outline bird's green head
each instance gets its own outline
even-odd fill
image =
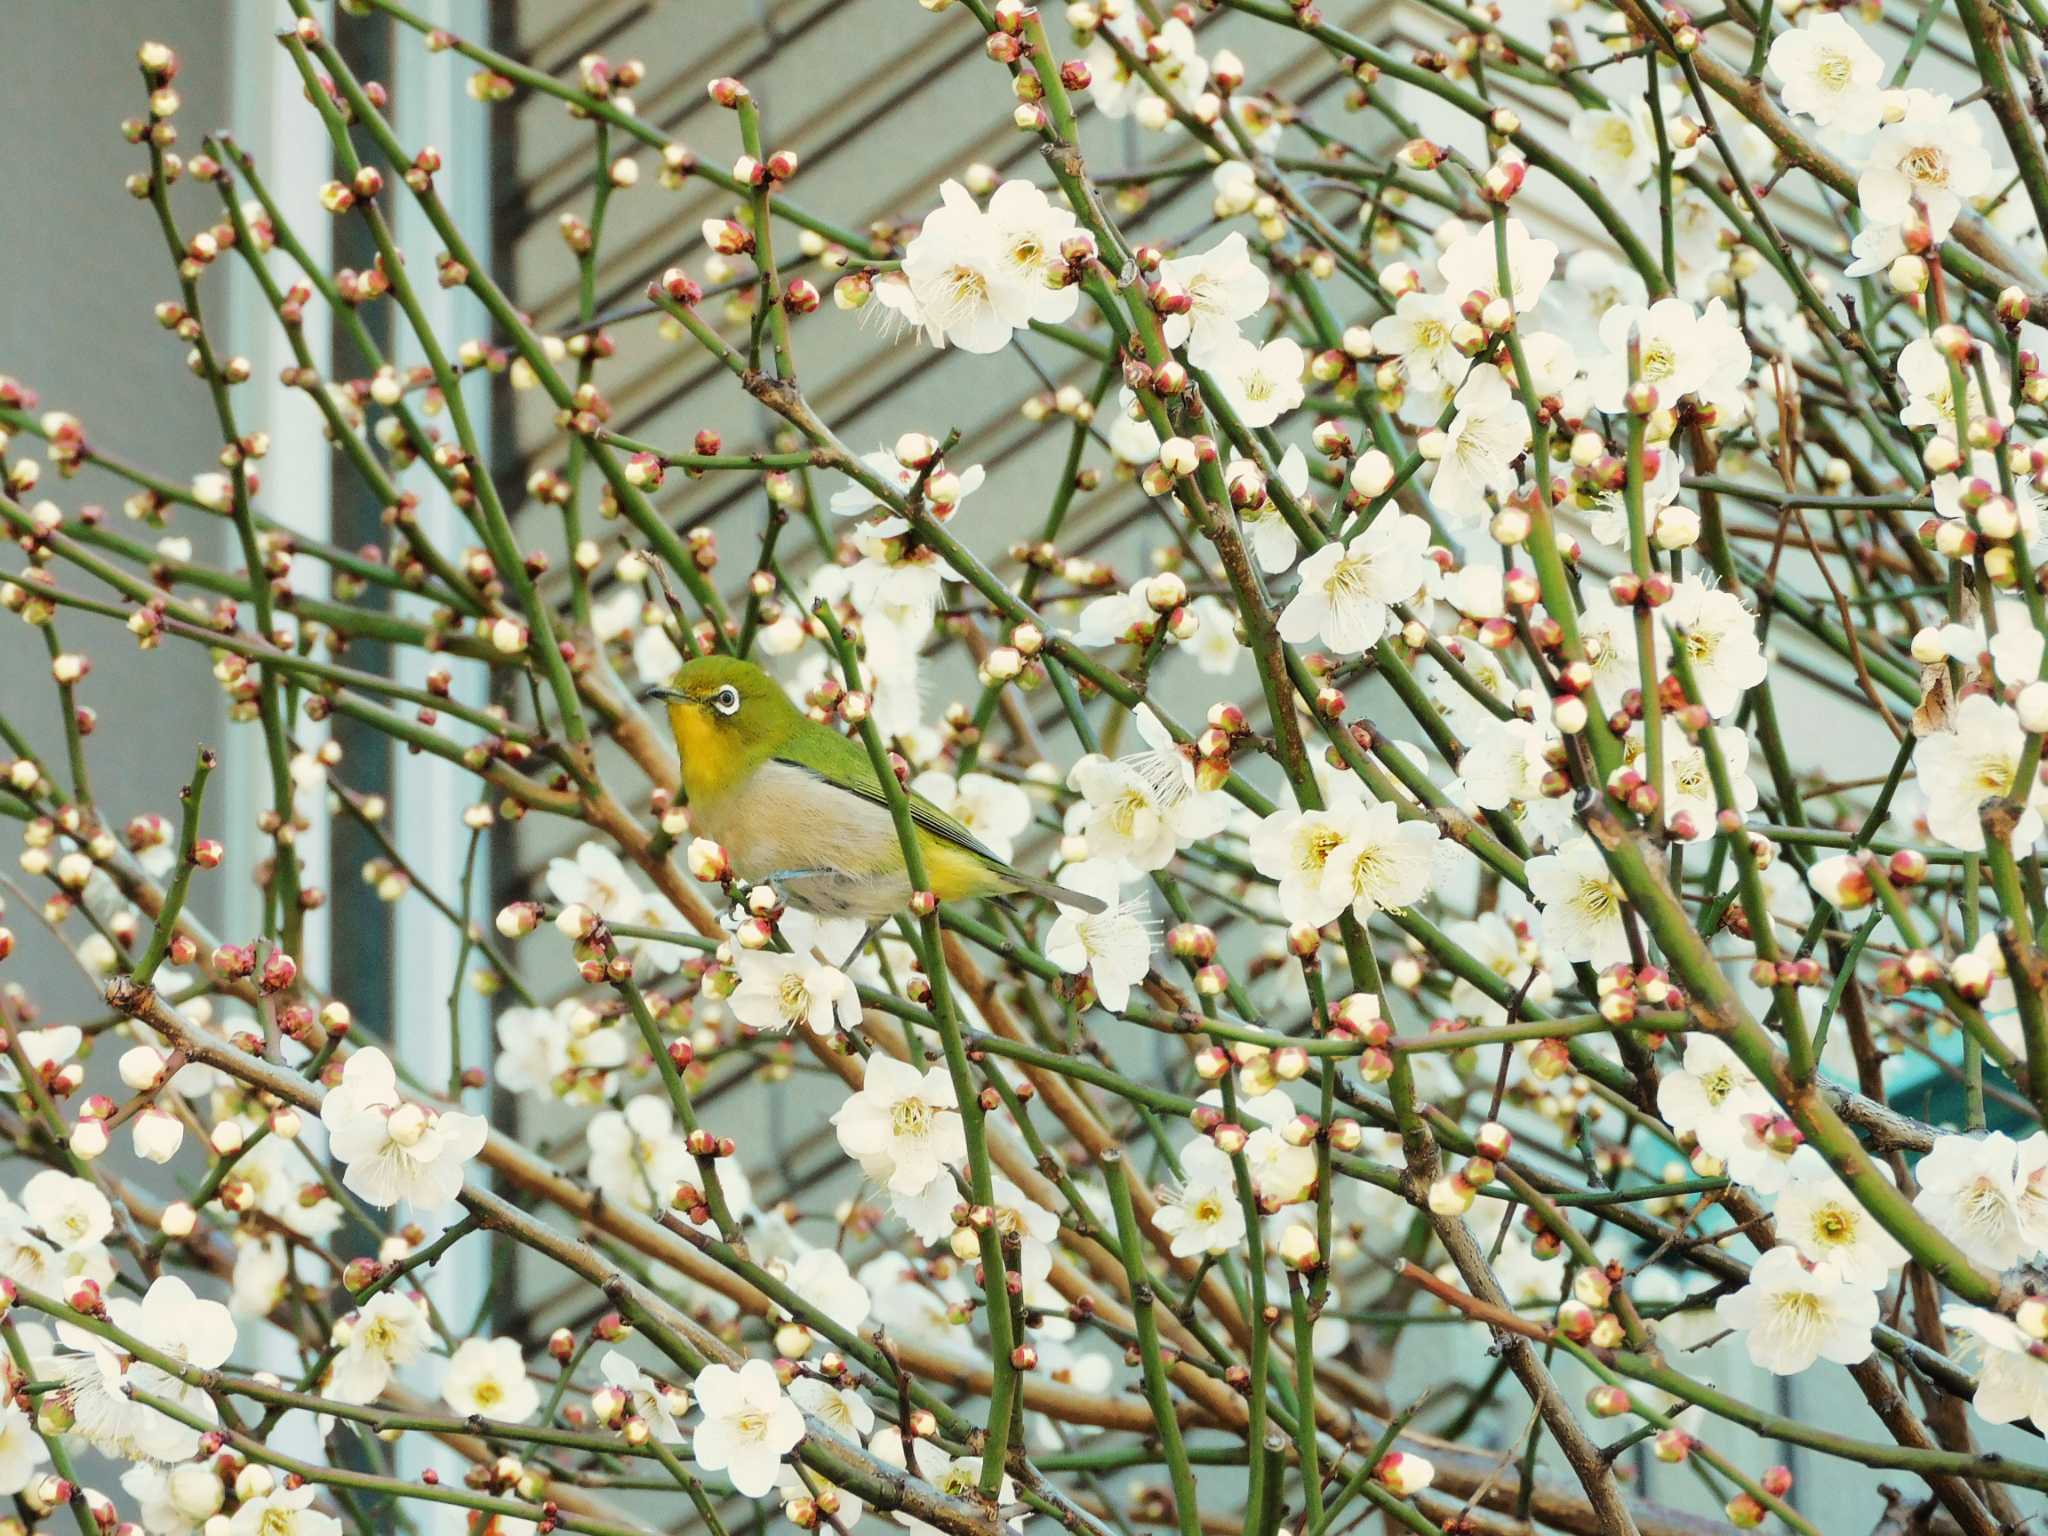
[[[719,795],[773,754],[803,717],[780,684],[754,663],[727,656],[710,656],[688,661],[667,684],[644,690],[642,698],[665,700],[682,765],[685,792],[692,800]]]

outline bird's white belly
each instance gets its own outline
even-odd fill
[[[910,887],[902,872],[901,846],[888,808],[825,783],[804,770],[773,762],[758,769],[745,784],[726,795],[691,807],[695,828],[723,846],[736,871],[753,880],[771,880],[793,905],[823,916],[879,920],[905,907]]]

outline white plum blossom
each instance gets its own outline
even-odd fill
[[[1779,32],[1768,52],[1768,70],[1780,86],[1781,100],[1788,112],[1809,117],[1819,126],[1844,135],[1866,134],[1877,128],[1881,113],[1883,60],[1839,12],[1821,12],[1804,25]]]
[[[943,1495],[958,1498],[974,1498],[979,1487],[983,1462],[980,1456],[952,1457],[927,1438],[919,1437],[908,1443],[916,1475]],[[905,1441],[894,1426],[884,1425],[869,1439],[868,1450],[878,1459],[894,1467],[905,1467]],[[914,1536],[942,1536],[938,1527],[900,1510],[893,1518]],[[1015,1503],[1016,1491],[1014,1481],[1005,1473],[998,1482],[997,1503],[1007,1506]],[[1007,1523],[1010,1529],[1022,1531],[1025,1523],[1021,1514]]]
[[[39,1474],[38,1470],[48,1459],[47,1449],[28,1414],[10,1402],[0,1407],[0,1498],[20,1494]]]
[[[341,1536],[343,1525],[339,1519],[313,1506],[319,1491],[317,1485],[309,1482],[295,1488],[275,1487],[267,1493],[251,1498],[240,1504],[226,1526],[227,1536]]]
[[[1431,495],[1441,511],[1459,528],[1474,528],[1487,516],[1487,496],[1504,497],[1515,489],[1514,461],[1529,447],[1530,433],[1527,411],[1510,390],[1505,376],[1492,363],[1473,366],[1455,395],[1457,413],[1447,428],[1425,449],[1436,457],[1436,469],[1430,485]]]
[[[1567,961],[1583,961],[1597,967],[1628,961],[1629,952],[1624,918],[1628,900],[1591,837],[1579,836],[1557,850],[1530,860],[1525,868],[1530,894],[1542,906],[1545,944]]]
[[[255,1208],[292,1234],[317,1241],[330,1235],[344,1218],[340,1202],[322,1191],[309,1199],[309,1170],[300,1151],[284,1139],[273,1136],[246,1146],[235,1165],[235,1174],[251,1195]]]
[[[1741,1332],[1751,1362],[1778,1375],[1796,1374],[1823,1358],[1839,1364],[1854,1365],[1868,1358],[1875,1347],[1871,1335],[1879,1314],[1877,1293],[1867,1286],[1846,1280],[1828,1263],[1809,1267],[1793,1247],[1780,1245],[1759,1256],[1743,1289],[1721,1298],[1714,1309],[1722,1323]]]
[[[1717,412],[1717,425],[1725,428],[1738,425],[1749,412],[1749,397],[1745,390],[1755,359],[1736,316],[1719,296],[1710,299],[1701,313],[1694,340],[1706,357],[1705,377],[1694,386],[1695,399],[1702,405],[1711,407]]]
[[[1102,912],[1086,913],[1071,907],[1062,907],[1048,935],[1044,951],[1046,958],[1068,974],[1087,973],[1103,1006],[1116,1013],[1126,1008],[1132,988],[1149,972],[1152,935],[1142,900],[1125,901],[1121,894],[1122,880],[1116,865],[1093,859],[1064,869],[1061,882],[1080,894],[1094,896],[1106,905]]]
[[[1727,1176],[1764,1196],[1776,1197],[1797,1179],[1818,1177],[1826,1167],[1823,1159],[1804,1139],[1790,1119],[1775,1112],[1743,1116],[1736,1124],[1733,1139],[1716,1146],[1700,1145],[1722,1160]]]
[[[1605,590],[1596,588],[1587,593],[1579,622],[1580,637],[1602,698],[1619,697],[1628,689],[1641,686],[1641,673],[1633,609],[1615,604]],[[1671,640],[1666,628],[1653,626],[1653,638],[1660,669],[1664,667]]]
[[[134,1390],[166,1402],[208,1425],[216,1420],[215,1406],[204,1389],[146,1360],[129,1357],[110,1342],[67,1322],[56,1329],[61,1342],[84,1353],[56,1357],[64,1386],[60,1397],[75,1418],[74,1432],[110,1456],[169,1463],[189,1460],[198,1450],[201,1430],[131,1398]],[[107,1319],[115,1328],[155,1351],[202,1372],[222,1366],[234,1349],[237,1331],[227,1306],[197,1297],[185,1280],[166,1274],[155,1279],[140,1300],[120,1295],[106,1300]]]
[[[1270,575],[1291,569],[1299,553],[1299,539],[1274,497],[1269,495],[1256,505],[1239,511],[1239,520],[1261,570]],[[1309,479],[1306,457],[1298,446],[1290,445],[1275,466],[1275,477],[1298,505],[1308,495]],[[1248,460],[1232,460],[1225,470],[1225,484],[1234,484],[1240,475],[1256,467]]]
[[[1029,319],[1054,323],[1071,319],[1080,301],[1080,288],[1058,281],[1066,266],[1060,246],[1079,229],[1078,220],[1062,199],[1058,204],[1027,178],[1005,180],[991,195],[984,217],[990,229],[1008,282],[1029,298]]]
[[[1325,900],[1338,899],[1362,920],[1377,912],[1401,910],[1419,901],[1431,888],[1441,834],[1433,821],[1423,818],[1402,821],[1396,806],[1389,802],[1345,806],[1336,823],[1342,840],[1324,863],[1323,893]]]
[[[666,625],[658,621],[641,625],[635,633],[632,643],[631,657],[636,674],[643,684],[665,683],[681,665],[683,658]]]
[[[1261,819],[1248,836],[1253,865],[1262,876],[1277,881],[1280,911],[1290,924],[1306,924],[1318,928],[1333,920],[1350,902],[1350,894],[1325,876],[1346,843],[1349,806],[1340,806],[1299,811],[1280,809]]]
[[[1142,466],[1150,463],[1157,457],[1160,446],[1158,433],[1144,413],[1142,404],[1127,386],[1119,392],[1119,408],[1109,419],[1106,432],[1109,447],[1119,461],[1127,465]]]
[[[927,215],[918,233],[905,250],[902,268],[918,320],[935,346],[953,345],[968,353],[993,354],[1008,344],[1015,329],[1028,326],[1042,307],[1043,282],[1033,286],[1019,280],[1015,254],[1006,245],[1002,233],[959,182],[949,180],[941,186],[942,206]]]
[[[1675,586],[1672,598],[1662,609],[1664,623],[1689,660],[1700,702],[1715,719],[1725,718],[1737,709],[1746,691],[1763,681],[1769,667],[1756,633],[1755,620],[1737,596],[1690,575]]]
[[[675,1131],[672,1107],[665,1096],[642,1092],[621,1108],[602,1111],[585,1127],[591,1180],[607,1200],[647,1214],[665,1209],[678,1183],[695,1177],[697,1170],[683,1137]]]
[[[220,1473],[205,1463],[185,1463],[169,1468],[145,1462],[132,1464],[120,1477],[120,1486],[135,1500],[142,1527],[153,1536],[189,1536],[219,1512],[226,1498]],[[6,1475],[0,1472],[0,1489],[4,1489]]]
[[[1511,217],[1505,221],[1507,289],[1504,295],[1494,229],[1489,225],[1463,232],[1447,245],[1438,259],[1437,268],[1445,292],[1462,305],[1467,296],[1476,293],[1489,297],[1508,297],[1516,314],[1526,313],[1540,301],[1555,271],[1559,248],[1554,242],[1533,237],[1520,219]]]
[[[830,1116],[843,1151],[861,1163],[866,1176],[893,1192],[915,1194],[967,1159],[967,1147],[953,1082],[943,1063],[924,1071],[878,1052],[869,1058],[862,1087]]]
[[[1692,818],[1695,838],[1712,834],[1720,807],[1713,786],[1706,748],[1702,743],[1687,740],[1681,731],[1667,729],[1664,736],[1663,812],[1667,827],[1674,827],[1682,815]],[[1759,804],[1759,790],[1749,774],[1749,739],[1746,733],[1731,726],[1716,726],[1709,728],[1729,776],[1733,804],[1729,808],[1746,818]]]
[[[1244,234],[1233,232],[1206,251],[1164,261],[1160,268],[1161,279],[1182,288],[1192,301],[1189,311],[1165,316],[1161,329],[1168,346],[1184,350],[1191,365],[1205,369],[1240,336],[1240,323],[1256,315],[1270,297],[1270,280],[1264,268],[1253,261]]]
[[[1246,429],[1266,428],[1302,403],[1305,395],[1302,379],[1306,361],[1301,346],[1290,337],[1280,337],[1262,344],[1241,336],[1222,343],[1209,353],[1206,365],[1223,399]]]
[[[493,1077],[497,1086],[511,1092],[543,1092],[575,1102],[593,1102],[605,1096],[630,1053],[625,1031],[616,1020],[605,1020],[574,998],[564,1000],[551,1009],[513,1005],[499,1014],[495,1026],[500,1048]]]
[[[74,1025],[58,1025],[47,1028],[20,1030],[14,1037],[22,1058],[37,1074],[44,1074],[69,1062],[76,1056],[83,1041],[82,1031]],[[11,1053],[0,1057],[0,1091],[12,1092],[21,1091],[22,1082]]]
[[[807,1376],[790,1383],[789,1395],[800,1411],[846,1439],[859,1444],[873,1430],[876,1418],[873,1407],[856,1389],[836,1387],[824,1380]],[[841,1522],[851,1524],[847,1512],[841,1510]],[[801,1483],[785,1470],[784,1479]],[[851,1498],[841,1490],[842,1499]]]
[[[1170,1252],[1177,1258],[1233,1253],[1243,1244],[1246,1234],[1245,1216],[1237,1195],[1233,1165],[1211,1140],[1203,1139],[1192,1143],[1181,1155],[1183,1182],[1160,1202],[1152,1218],[1154,1226],[1169,1239]]]
[[[1962,207],[1989,186],[1994,163],[1982,144],[1978,123],[1967,111],[1954,110],[1950,98],[1915,88],[1906,91],[1902,113],[1881,127],[1857,181],[1857,197],[1866,218],[1878,224],[1904,224],[1916,200],[1923,206],[1932,240],[1946,240]]]
[[[869,1315],[872,1305],[867,1289],[850,1272],[844,1259],[836,1252],[827,1248],[814,1248],[803,1252],[788,1268],[786,1279],[792,1291],[803,1300],[807,1307],[848,1331],[858,1331]]]
[[[903,464],[892,449],[884,448],[861,456],[861,463],[878,478],[906,496],[927,472],[924,468]],[[830,496],[829,508],[835,515],[847,517],[860,516],[886,505],[867,487],[856,481],[850,481]],[[952,507],[953,511],[986,482],[986,471],[980,464],[954,471],[959,484],[958,496]]]
[[[1547,756],[1559,739],[1552,729],[1520,718],[1499,719],[1475,709],[1466,717],[1467,749],[1459,764],[1459,786],[1476,809],[1509,813],[1518,819],[1528,835],[1553,843],[1570,830],[1569,797],[1552,797],[1544,794],[1544,781],[1551,768]]]
[[[1714,359],[1713,338],[1704,330],[1699,313],[1683,299],[1665,298],[1645,307],[1619,306],[1608,311],[1599,325],[1604,352],[1587,370],[1591,400],[1601,410],[1611,413],[1623,412],[1630,383],[1629,350],[1632,342],[1636,351],[1636,380],[1655,389],[1658,405],[1673,409],[1682,397],[1698,390],[1709,376]]]
[[[1348,542],[1326,544],[1304,559],[1299,568],[1300,585],[1279,616],[1280,637],[1295,645],[1317,639],[1339,653],[1358,654],[1371,649],[1387,629],[1390,605],[1408,601],[1426,588],[1437,570],[1425,553],[1430,540],[1429,526],[1419,518],[1388,507]]]
[[[1392,313],[1374,323],[1371,334],[1375,349],[1398,360],[1404,385],[1431,396],[1451,389],[1464,375],[1468,362],[1453,344],[1452,331],[1461,319],[1457,303],[1449,293],[1431,294],[1420,290],[1400,296]]]
[[[1082,796],[1086,809],[1080,827],[1091,859],[1119,861],[1142,873],[1166,867],[1183,846],[1221,831],[1228,808],[1222,793],[1199,787],[1189,751],[1180,746],[1150,706],[1139,706],[1134,720],[1146,750],[1114,759],[1091,753],[1081,758],[1068,775],[1068,785]]]
[[[1658,1085],[1657,1111],[1676,1133],[1692,1135],[1719,1157],[1718,1148],[1732,1145],[1740,1138],[1745,1117],[1776,1114],[1776,1105],[1761,1082],[1723,1041],[1702,1032],[1688,1034],[1681,1070],[1664,1072]]]
[[[1184,105],[1196,98],[1208,81],[1208,64],[1199,52],[1192,29],[1176,16],[1148,34],[1140,32],[1128,9],[1113,2],[1101,8],[1102,32],[1114,31],[1134,53],[1148,61],[1154,76]],[[1130,69],[1105,37],[1098,35],[1083,56],[1093,78],[1089,96],[1106,117],[1118,119],[1133,115],[1140,125],[1157,132],[1172,123],[1171,114],[1146,81]]]
[[[1279,1129],[1296,1114],[1293,1103],[1284,1092],[1276,1090],[1240,1102],[1240,1112],[1249,1121],[1262,1122],[1250,1131],[1243,1154],[1262,1205],[1284,1206],[1302,1201],[1310,1197],[1318,1175],[1315,1147],[1292,1145]]]
[[[782,1458],[805,1436],[803,1413],[784,1391],[770,1362],[751,1358],[736,1370],[723,1364],[710,1364],[696,1377],[695,1390],[700,1417],[691,1437],[691,1458],[700,1471],[724,1473],[737,1491],[747,1498],[760,1499],[773,1489]]]
[[[29,1222],[62,1252],[84,1249],[99,1245],[113,1231],[113,1207],[99,1187],[90,1181],[50,1168],[32,1175],[20,1187],[20,1201]]]
[[[1446,934],[1469,956],[1498,978],[1511,994],[1522,996],[1528,1004],[1542,1008],[1555,993],[1555,981],[1542,964],[1539,946],[1498,910],[1481,914],[1479,918],[1447,924]],[[1505,1006],[1462,975],[1452,984],[1451,1005],[1456,1012],[1484,1028],[1508,1022]]]
[[[1649,528],[1654,528],[1658,514],[1678,499],[1682,486],[1682,471],[1677,456],[1668,452],[1654,454],[1655,464],[1653,469],[1647,462],[1653,455],[1646,454],[1645,476],[1641,489],[1645,521]],[[1631,536],[1625,489],[1617,489],[1597,495],[1587,517],[1589,531],[1603,544],[1613,547],[1625,546]]]
[[[1610,252],[1595,246],[1573,251],[1566,261],[1563,280],[1546,292],[1546,306],[1561,319],[1561,329],[1577,343],[1587,347],[1597,343],[1605,314],[1618,307],[1644,307],[1649,298],[1641,275]]]
[[[607,1384],[625,1395],[629,1414],[640,1418],[647,1425],[652,1437],[665,1444],[679,1442],[684,1435],[676,1420],[676,1413],[687,1411],[689,1400],[687,1395],[665,1389],[650,1377],[628,1356],[616,1349],[606,1351],[599,1361],[600,1372]]]
[[[1581,154],[1580,164],[1594,181],[1611,190],[1629,191],[1642,183],[1657,169],[1660,159],[1658,136],[1649,101],[1637,94],[1619,106],[1581,109],[1571,120],[1570,135]],[[1697,144],[1681,149],[1672,143],[1671,164],[1673,171],[1683,171],[1697,156]],[[1674,137],[1667,131],[1667,144]]]
[[[1948,1327],[1968,1335],[1981,1349],[1980,1373],[1971,1404],[1978,1416],[1991,1425],[2029,1420],[2038,1429],[2048,1424],[2048,1360],[2035,1353],[2039,1345],[2011,1319],[1999,1313],[1968,1306],[1952,1305],[1942,1308],[1941,1321]]]
[[[1913,1207],[1974,1262],[2001,1272],[2048,1247],[2048,1207],[2043,1204],[2043,1164],[2048,1162],[2048,1136],[2038,1133],[2021,1144],[1999,1131],[1982,1137],[1942,1134],[1913,1170],[1920,1187]]]
[[[1846,1281],[1880,1288],[1907,1259],[1907,1251],[1868,1212],[1846,1185],[1831,1172],[1796,1178],[1781,1192],[1774,1213],[1777,1233],[1811,1262],[1832,1264]]]
[[[263,1234],[244,1229],[233,1234],[235,1257],[228,1305],[234,1315],[261,1318],[267,1316],[283,1300],[292,1276],[292,1250],[280,1233]]]
[[[727,1002],[735,1018],[748,1027],[762,1032],[781,1033],[800,1025],[821,1036],[858,1029],[862,1010],[855,983],[840,970],[806,954],[737,949],[731,962],[739,983]]]
[[[598,842],[582,843],[572,857],[551,859],[546,872],[547,891],[562,905],[580,905],[613,923],[640,924],[647,898],[615,852]]]
[[[1237,615],[1217,598],[1205,594],[1196,598],[1187,606],[1187,614],[1198,625],[1193,637],[1183,642],[1183,649],[1206,676],[1228,677],[1233,673],[1246,649],[1236,637]]]
[[[356,1312],[335,1322],[330,1343],[339,1346],[324,1389],[327,1395],[342,1403],[369,1404],[381,1396],[396,1371],[416,1361],[432,1341],[432,1331],[423,1297],[388,1290],[370,1299]]]
[[[507,1423],[525,1423],[540,1408],[539,1389],[529,1377],[519,1339],[511,1337],[487,1338],[464,1338],[449,1360],[442,1382],[441,1398],[454,1412]]]
[[[1907,402],[1899,420],[1907,427],[1933,427],[1940,435],[1955,442],[1958,435],[1954,381],[1950,361],[1928,337],[1919,337],[1908,343],[1899,354],[1896,367],[1898,379]],[[1991,389],[1989,405],[1973,364],[1962,367],[1967,413],[1971,419],[1994,413],[2002,422],[2011,420],[2011,408],[2006,396],[2002,369],[1996,357],[1985,352],[1981,359]],[[1988,479],[1995,489],[1998,482],[1995,471]]]
[[[1984,801],[2011,796],[2027,737],[2016,712],[1989,694],[1977,693],[1965,698],[1952,715],[1949,728],[1921,737],[1913,757],[1925,803],[1928,827],[1932,834],[1955,848],[1973,852],[1984,849],[1984,832],[1980,812]],[[2048,789],[2030,784],[2012,835],[2015,846],[2029,846],[2043,835],[2043,807],[2048,805]]]
[[[1148,583],[1142,582],[1133,588],[1113,591],[1090,601],[1081,612],[1073,635],[1079,644],[1090,647],[1145,642],[1155,634],[1161,616],[1151,607],[1147,595]]]
[[[454,1110],[439,1110],[402,1098],[390,1059],[378,1048],[368,1047],[349,1056],[339,1085],[329,1091],[320,1111],[333,1155],[345,1164],[344,1185],[372,1206],[386,1209],[402,1201],[421,1210],[436,1211],[453,1203],[462,1186],[466,1163],[482,1149],[490,1128],[482,1117]]]

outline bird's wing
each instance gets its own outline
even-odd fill
[[[774,761],[800,770],[828,784],[885,808],[889,803],[864,745],[827,727],[819,725],[815,734],[807,733],[806,756],[814,760],[806,762],[779,755]],[[909,792],[909,808],[914,825],[957,846],[1007,873],[1012,867],[986,847],[966,826],[917,793]]]
[[[810,721],[804,730],[802,762],[790,755],[778,755],[773,761],[885,809],[889,802],[864,745],[828,727]],[[1018,889],[1088,913],[1101,913],[1107,904],[1095,896],[1072,891],[1043,878],[1024,873],[989,850],[967,827],[915,792],[909,794],[909,813],[915,826],[967,852],[1013,882]]]

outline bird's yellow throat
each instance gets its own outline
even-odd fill
[[[668,705],[668,716],[681,760],[681,779],[686,798],[697,803],[722,797],[744,776],[747,768],[748,745],[739,733],[722,729],[700,705],[674,700]]]

